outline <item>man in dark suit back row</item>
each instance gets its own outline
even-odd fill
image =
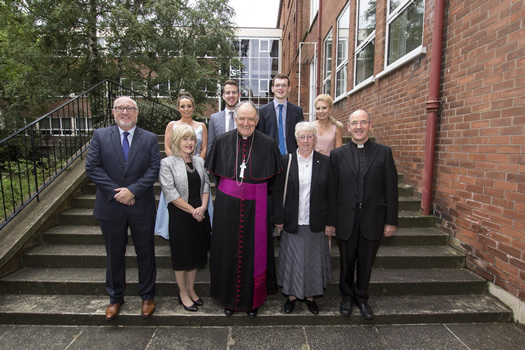
[[[91,142],[85,165],[87,174],[96,185],[96,197],[93,215],[99,219],[107,254],[106,271],[106,289],[110,297],[110,303],[106,310],[106,320],[110,321],[117,317],[124,302],[124,294],[126,285],[125,266],[125,256],[129,227],[137,256],[139,278],[139,294],[143,299],[141,313],[144,318],[150,317],[155,309],[154,298],[155,294],[156,268],[154,245],[154,226],[156,213],[155,196],[153,186],[159,175],[160,157],[157,135],[137,127],[138,109],[135,101],[125,96],[115,99],[112,111],[117,125],[95,130]]]
[[[357,110],[350,115],[348,126],[352,141],[331,151],[330,158],[336,189],[336,233],[339,243],[341,265],[340,278],[340,291],[342,298],[340,313],[344,316],[350,316],[354,302],[364,318],[370,320],[374,317],[372,309],[368,304],[368,296],[367,292],[374,259],[378,250],[381,238],[392,236],[395,232],[398,220],[398,205],[397,172],[390,147],[371,142],[368,138],[372,123],[367,112],[363,110]]]
[[[297,144],[295,138],[295,125],[300,122],[304,121],[303,110],[298,106],[292,103],[287,100],[291,89],[289,77],[285,74],[278,74],[273,78],[271,90],[274,95],[274,100],[258,109],[260,117],[257,127],[258,130],[271,137],[278,142],[279,148],[281,155],[292,153],[297,150]]]

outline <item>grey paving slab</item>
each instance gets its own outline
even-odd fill
[[[229,343],[229,350],[240,350],[245,349],[254,350],[277,349],[304,349],[307,344],[303,327],[288,327],[277,326],[273,327],[237,327],[232,329],[231,337]]]
[[[489,350],[497,349],[502,350],[510,349],[515,350],[521,350],[525,349],[525,330],[519,328],[508,323],[506,324],[458,324],[446,325],[446,327],[470,349]]]
[[[219,328],[209,328],[177,327],[159,327],[155,333],[147,349],[152,350],[163,349],[161,350],[176,349],[193,349],[208,350],[227,349],[229,336],[230,332],[230,328],[225,327]]]
[[[16,326],[8,330],[4,335],[0,337],[0,349],[15,349],[19,350],[28,349],[66,349],[83,331],[85,327],[69,327],[63,326],[59,327],[53,326]]]
[[[309,327],[304,329],[310,346],[310,350],[322,350],[326,349],[337,350],[360,349],[389,349],[388,344],[378,331],[375,326],[333,326],[329,327]]]
[[[113,327],[86,327],[78,337],[67,349],[69,350],[82,349],[125,349],[129,350],[140,349],[146,349],[152,338],[156,330],[154,327],[126,327],[117,326]]]
[[[393,325],[391,326],[378,326],[377,329],[379,334],[385,341],[389,349],[420,350],[448,349],[453,350],[467,350],[468,348],[459,340],[443,325],[421,325],[415,326]]]

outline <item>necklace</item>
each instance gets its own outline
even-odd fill
[[[193,163],[190,159],[190,162],[188,163],[185,162],[185,166],[188,173],[194,173],[195,171],[195,166],[194,168]],[[191,164],[191,169],[190,166],[188,164]]]
[[[241,179],[239,183],[237,175],[238,159],[239,135],[238,132],[237,132],[236,153],[235,175],[235,178],[237,186],[241,186],[243,182],[244,178],[244,172],[246,168],[246,163],[249,161],[254,141],[254,134],[251,135],[253,135],[249,151],[247,159],[243,157],[243,160],[240,166],[239,165],[240,171],[239,178]]]

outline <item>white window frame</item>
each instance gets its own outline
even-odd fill
[[[332,72],[333,54],[332,56],[333,44],[333,35],[331,29],[323,41],[323,93],[327,94],[331,94],[332,90],[331,88]],[[328,40],[330,43],[330,48],[328,52],[327,47]],[[330,87],[327,92],[327,86]],[[329,61],[328,59],[329,56]]]
[[[344,15],[348,16],[348,23],[350,23],[350,3],[348,2],[343,9],[337,19],[337,27],[336,31],[337,35],[336,58],[335,81],[335,87],[334,92],[335,100],[341,99],[341,98],[346,96],[348,81],[348,60],[349,42],[350,40],[348,32],[346,42],[344,49],[345,50],[342,62],[338,64],[340,51],[339,47],[340,41],[340,22]],[[338,75],[341,71],[344,75],[344,86],[343,91],[338,91]],[[350,28],[347,28],[349,33]]]
[[[373,73],[367,78],[361,82],[356,84],[357,76],[358,76],[357,67],[358,66],[357,61],[358,56],[371,42],[375,40],[376,32],[375,28],[359,45],[358,43],[357,36],[355,42],[356,47],[354,54],[354,73],[353,82],[354,90],[360,87],[368,84],[372,81],[374,81],[374,75]],[[356,12],[356,36],[360,34],[359,33],[359,19],[361,6],[361,1],[357,0],[356,3],[357,7]]]
[[[402,0],[395,10],[390,13],[390,4],[391,0],[387,0],[387,12],[386,35],[384,65],[384,71],[380,74],[383,75],[393,70],[420,55],[426,53],[426,49],[423,45],[424,28],[422,29],[422,33],[421,44],[417,47],[392,63],[388,64],[389,47],[390,39],[390,24],[396,20],[411,4],[418,0]],[[425,0],[422,0],[424,5],[425,5]],[[378,75],[376,78],[380,76]],[[424,26],[424,19],[423,24]],[[424,11],[423,14],[424,17]]]

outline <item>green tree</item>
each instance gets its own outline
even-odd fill
[[[229,72],[224,68],[231,64],[238,65],[230,43],[234,37],[233,11],[226,0],[9,0],[2,0],[2,22],[7,24],[0,29],[0,50],[8,52],[9,69],[0,68],[0,96],[4,106],[9,106],[12,112],[15,105],[30,110],[44,98],[49,101],[58,97],[80,92],[104,79],[123,82],[150,95],[150,89],[164,96],[176,96],[180,90],[190,91],[195,97],[198,104],[217,94],[218,83]]]

